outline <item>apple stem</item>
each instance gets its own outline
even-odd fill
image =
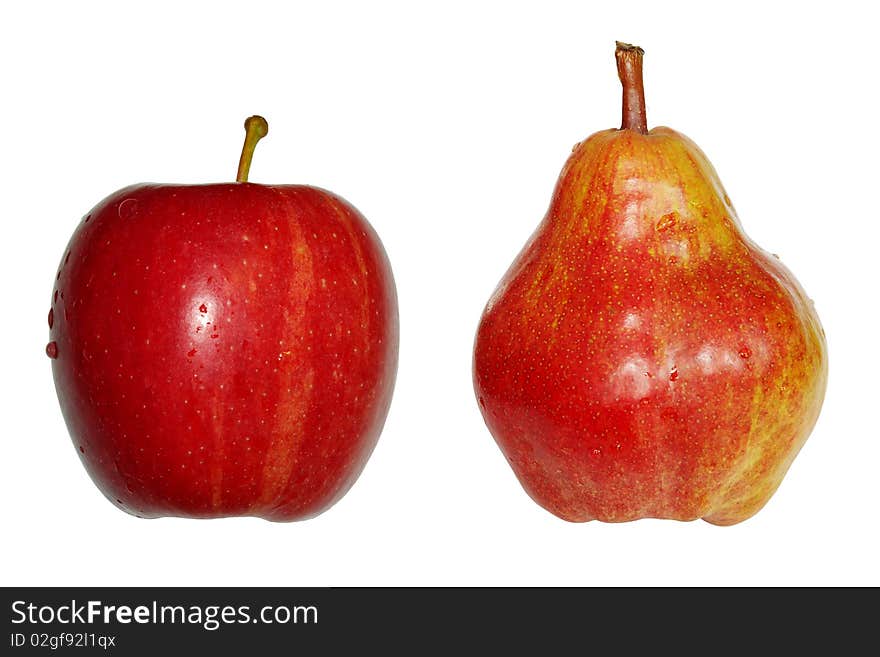
[[[647,126],[643,79],[643,57],[644,53],[643,48],[617,41],[615,54],[619,78],[623,86],[622,119],[621,129],[633,130],[641,134],[648,134]]]
[[[236,181],[240,183],[246,183],[248,180],[249,171],[257,142],[262,138],[266,136],[268,132],[268,124],[265,118],[255,115],[246,119],[244,125],[246,134],[239,163]]]

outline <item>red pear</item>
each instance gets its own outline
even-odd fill
[[[642,78],[642,49],[619,42],[616,55],[623,92],[623,127],[599,132],[577,145],[564,167],[545,218],[503,278],[483,313],[474,345],[474,383],[481,411],[490,431],[525,489],[539,505],[568,521],[627,521],[646,517],[691,520],[700,518],[720,526],[741,522],[759,511],[774,493],[817,420],[827,384],[826,341],[813,305],[789,270],[746,237],[732,205],[708,159],[692,141],[667,127],[647,129]]]
[[[203,518],[248,515],[283,521],[305,519],[326,510],[346,492],[361,472],[376,443],[389,408],[397,368],[398,326],[396,293],[390,265],[377,235],[357,209],[332,192],[304,185],[263,185],[246,182],[254,145],[269,129],[264,119],[252,116],[246,123],[247,132],[237,182],[205,185],[135,185],[111,194],[85,216],[68,244],[54,283],[48,348],[60,405],[78,455],[100,491],[120,509],[141,517],[178,516]]]

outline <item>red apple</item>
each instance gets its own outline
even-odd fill
[[[78,454],[97,487],[119,508],[141,517],[176,516],[203,518],[248,515],[279,521],[304,520],[323,512],[343,496],[360,474],[378,439],[389,408],[397,368],[398,330],[396,291],[389,263],[378,237],[363,216],[345,200],[325,190],[301,185],[262,185],[245,182],[255,143],[268,130],[264,118],[250,117],[237,183],[202,185],[137,184],[110,195],[86,215],[69,242],[56,277],[49,319],[51,341],[47,348],[63,416]]]
[[[565,520],[615,522],[651,517],[733,524],[752,516],[770,499],[817,420],[828,379],[825,336],[812,304],[789,270],[746,237],[731,203],[706,156],[686,137],[668,128],[646,129],[641,49],[620,43],[616,54],[624,92],[623,128],[598,132],[576,146],[562,172],[545,219],[502,280],[481,318],[474,351],[474,383],[483,418],[525,489],[540,504]]]

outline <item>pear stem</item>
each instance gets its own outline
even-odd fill
[[[257,142],[262,138],[266,136],[268,132],[268,123],[262,116],[255,115],[246,119],[244,125],[246,134],[240,158],[236,180],[238,183],[246,183],[248,180],[249,171]]]
[[[622,114],[622,122],[621,129],[627,129],[635,131],[641,134],[648,134],[647,126],[643,79],[643,57],[644,53],[643,48],[617,41],[615,54],[619,78],[623,87]]]

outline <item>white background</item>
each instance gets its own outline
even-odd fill
[[[792,4],[639,3],[397,3],[281,2],[13,3],[4,8],[0,42],[3,219],[2,260],[2,529],[0,583],[6,585],[878,585],[878,466],[880,458],[878,423],[878,115],[876,24],[860,3]],[[534,504],[523,492],[482,422],[471,388],[471,348],[478,317],[494,286],[546,211],[553,185],[572,145],[595,131],[620,125],[620,93],[613,56],[615,39],[644,46],[649,125],[668,125],[694,138],[714,163],[750,236],[789,265],[817,305],[830,345],[830,384],[820,421],[777,493],[757,516],[732,528],[649,519],[620,525],[565,523]],[[82,214],[116,188],[142,181],[200,183],[233,180],[247,114],[267,116],[271,133],[259,146],[251,173],[252,182],[313,184],[332,189],[354,203],[376,227],[390,256],[398,285],[402,335],[398,383],[385,431],[361,479],[343,500],[317,519],[287,525],[246,518],[209,521],[135,519],[109,505],[89,480],[66,433],[44,349],[53,272]]]

